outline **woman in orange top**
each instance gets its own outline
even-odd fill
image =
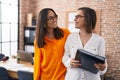
[[[34,80],[64,80],[64,78],[66,70],[65,66],[62,63],[62,58],[64,51],[64,46],[66,39],[69,34],[69,31],[68,30],[59,28],[57,24],[57,19],[58,19],[57,15],[53,9],[49,8],[45,8],[41,10],[39,14],[37,23],[36,32],[36,38],[34,42],[34,50],[35,54],[34,52],[35,57],[34,62]]]

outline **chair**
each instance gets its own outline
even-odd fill
[[[31,72],[19,70],[18,72],[17,70],[18,80],[33,80],[33,73]]]
[[[0,80],[12,80],[14,79],[10,78],[6,69],[7,68],[1,67],[0,68]]]
[[[1,53],[0,54],[0,62],[5,55]]]

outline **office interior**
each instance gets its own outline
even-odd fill
[[[58,15],[58,24],[60,27],[67,28],[72,32],[74,32],[78,31],[78,30],[74,28],[74,17],[75,13],[79,7],[89,7],[94,8],[97,14],[97,24],[95,30],[95,32],[103,37],[104,37],[106,44],[106,55],[108,63],[108,69],[104,76],[108,77],[113,78],[116,80],[120,80],[120,67],[119,69],[120,63],[120,59],[119,61],[120,55],[120,0],[0,0],[0,53],[2,53],[6,56],[8,56],[10,57],[14,55],[17,55],[17,51],[20,50],[35,54],[34,53],[33,44],[35,28],[36,26],[36,22],[39,11],[43,8],[49,7],[54,9]],[[30,65],[29,69],[32,71],[33,65],[26,63]],[[14,76],[13,71],[12,75],[9,70],[9,74],[13,76]],[[26,66],[23,67],[26,68]]]

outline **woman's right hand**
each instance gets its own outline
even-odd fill
[[[106,68],[106,64],[105,63],[103,64],[97,63],[99,64],[94,64],[94,65],[98,70],[102,71]]]
[[[72,68],[77,68],[81,65],[79,61],[74,59],[71,59],[70,64]]]

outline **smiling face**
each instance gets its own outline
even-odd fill
[[[85,21],[84,14],[82,10],[78,10],[74,20],[75,22],[75,28],[81,29],[79,28],[85,28]]]
[[[56,28],[58,26],[57,23],[57,16],[53,11],[49,10],[48,12],[47,19],[47,28]]]

